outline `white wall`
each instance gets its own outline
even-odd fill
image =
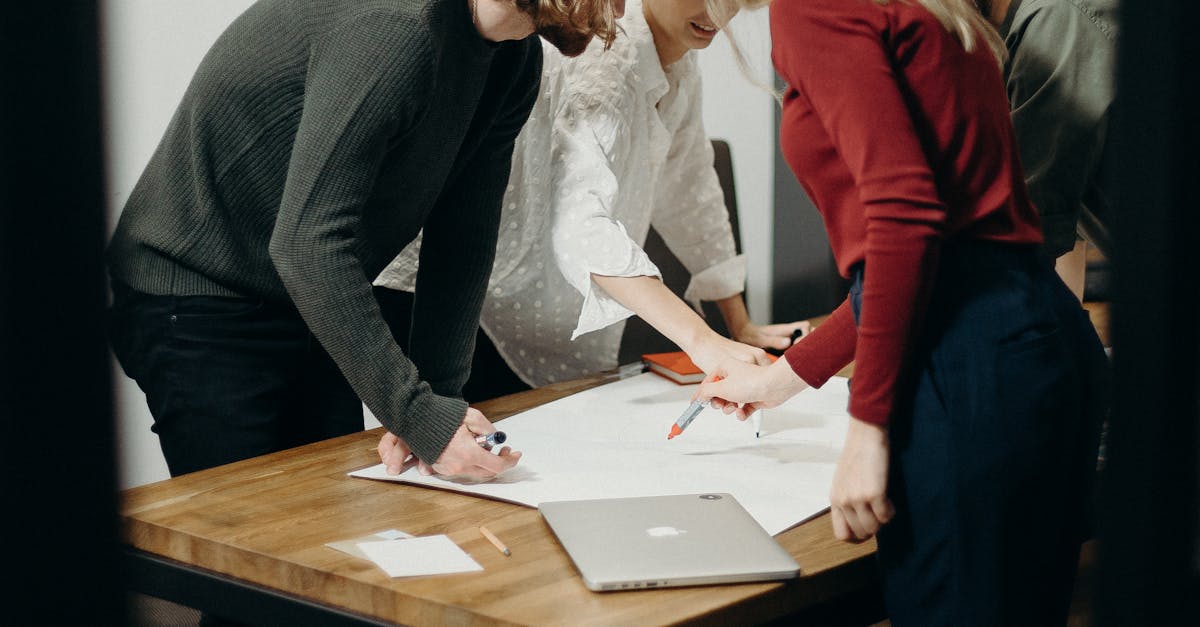
[[[104,133],[107,144],[110,225],[112,224],[155,148],[196,67],[207,50],[227,24],[254,0],[105,0],[101,3],[105,101]],[[770,235],[773,126],[770,97],[749,83],[739,72],[722,36],[700,58],[705,77],[705,120],[710,136],[729,140],[734,163],[743,242],[748,253],[750,313],[757,322],[769,312],[771,241]],[[120,484],[123,489],[169,477],[143,396],[135,383],[125,377],[114,361],[116,404],[121,461]],[[764,78],[769,70],[766,10],[741,15],[734,22],[735,35]],[[367,429],[379,425],[367,412]]]
[[[774,146],[776,140],[774,126],[775,101],[766,90],[755,85],[737,66],[725,36],[718,36],[708,49],[700,52],[699,59],[703,77],[704,122],[710,137],[729,141],[733,165],[743,249],[747,257],[747,303],[751,317],[757,324],[771,322],[772,249]],[[770,85],[773,77],[770,55],[770,41],[767,9],[744,11],[734,18],[729,28],[750,65],[751,77],[765,85]]]
[[[101,26],[104,102],[104,135],[107,146],[107,172],[108,202],[111,226],[155,148],[203,55],[229,22],[251,4],[253,0],[205,0],[201,3],[184,0],[104,0],[101,4]],[[113,359],[118,440],[121,466],[119,476],[120,487],[125,488],[168,478],[168,473],[156,436],[149,430],[152,423],[143,395],[133,381],[124,376]]]

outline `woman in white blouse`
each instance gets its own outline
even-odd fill
[[[786,349],[794,330],[806,328],[803,322],[764,326],[750,323],[744,303],[745,261],[736,251],[721,188],[713,168],[713,153],[702,123],[700,75],[692,50],[705,48],[739,8],[765,5],[765,0],[629,0],[620,25],[624,31],[607,51],[596,41],[578,58],[566,58],[545,44],[541,95],[517,141],[503,212],[495,264],[482,314],[478,351],[494,348],[524,385],[537,386],[615,368],[625,318],[635,313],[684,350],[701,369],[708,371],[726,357],[767,364],[763,348]],[[660,273],[641,248],[652,224],[693,276],[684,297],[698,308],[700,300],[716,301],[736,342],[719,335],[661,282]],[[376,280],[376,285],[412,292],[420,240],[404,251]],[[495,363],[481,366],[477,359],[471,379],[497,377]],[[517,386],[483,387],[490,396],[525,387],[509,377]]]

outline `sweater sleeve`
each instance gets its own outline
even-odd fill
[[[420,368],[422,376],[437,394],[458,398],[469,375],[480,316],[495,256],[502,201],[510,173],[514,143],[537,98],[541,72],[541,47],[534,39],[518,54],[514,53],[519,71],[507,72],[506,66],[494,67],[486,97],[503,99],[504,104],[497,119],[480,145],[454,179],[447,182],[445,190],[433,208],[423,229],[416,274],[414,311],[410,342],[411,357]],[[448,341],[448,338],[462,338],[470,341]],[[491,86],[502,86],[503,91],[493,90]]]
[[[338,366],[355,392],[389,430],[407,441],[421,460],[434,462],[464,417],[466,404],[461,400],[435,393],[392,338],[373,295],[370,280],[356,252],[364,205],[370,196],[390,138],[420,119],[425,95],[433,90],[430,45],[427,32],[417,24],[397,21],[409,18],[372,12],[341,26],[314,43],[309,58],[302,114],[294,143],[283,195],[270,241],[270,254],[282,282],[311,331]]]
[[[884,10],[863,14],[846,14],[837,3],[792,3],[775,6],[773,19],[787,20],[793,35],[777,43],[775,58],[783,76],[808,100],[853,179],[866,222],[865,273],[855,355],[855,372],[849,412],[859,420],[885,425],[892,411],[896,386],[904,365],[906,347],[912,345],[923,303],[933,277],[946,216],[933,175],[900,88],[885,40]],[[788,356],[793,365],[798,354]]]
[[[824,321],[798,342],[789,347],[784,355],[793,371],[811,387],[820,388],[833,376],[853,360],[856,346],[856,331],[849,299],[847,299]]]
[[[1108,115],[1114,98],[1115,34],[1092,22],[1074,3],[1060,2],[1025,3],[1018,14],[1020,21],[1012,25],[1007,41],[1010,51],[1006,76],[1014,128],[1031,198],[1041,214],[1046,252],[1056,257],[1072,250],[1084,195],[1092,181],[1104,150]]]

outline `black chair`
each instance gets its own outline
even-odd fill
[[[626,364],[640,361],[642,354],[681,350],[676,345],[640,318],[634,316],[627,319],[619,353],[619,364]],[[690,274],[670,250],[657,232],[651,227],[643,248],[662,273],[663,282],[681,299],[690,279]],[[714,151],[714,166],[724,194],[725,205],[728,210],[737,252],[741,253],[740,233],[732,165],[729,145],[725,140],[715,139],[711,143]],[[730,335],[717,306],[711,302],[703,302],[706,322],[719,333],[726,336]]]

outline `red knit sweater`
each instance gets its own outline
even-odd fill
[[[856,330],[848,300],[814,331],[785,354],[795,373],[816,388],[853,359],[855,368],[849,411],[857,419],[884,425],[892,413],[897,381],[916,336],[936,269],[942,241],[974,239],[1017,243],[1041,243],[1038,216],[1028,197],[1017,154],[999,64],[980,39],[971,53],[939,21],[915,1],[878,4],[871,0],[774,0],[770,12],[774,67],[788,84],[781,121],[781,145],[784,156],[823,217],[840,274],[848,277],[855,264],[865,263],[860,325]]]

